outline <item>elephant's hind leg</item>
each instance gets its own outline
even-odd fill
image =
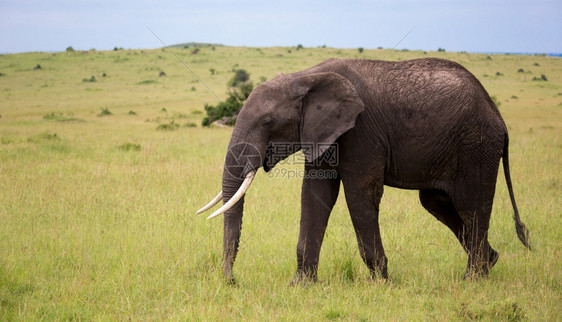
[[[425,209],[433,215],[437,219],[448,227],[455,235],[466,252],[471,256],[471,245],[470,241],[474,239],[473,233],[477,233],[471,227],[467,228],[464,223],[464,222],[448,194],[440,190],[420,190],[420,200]],[[489,244],[486,237],[483,241],[484,244],[482,248],[486,249],[488,260],[486,264],[486,271],[492,267],[497,262],[499,255]]]
[[[464,232],[464,225],[462,220],[448,195],[444,191],[438,190],[420,190],[419,196],[422,206],[438,220],[447,226],[455,235],[465,250],[468,251],[464,242],[463,234]]]

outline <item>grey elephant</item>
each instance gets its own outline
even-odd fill
[[[288,75],[281,75],[256,87],[245,103],[238,116],[227,151],[222,179],[222,192],[197,213],[205,211],[223,199],[224,205],[208,218],[224,213],[224,241],[223,272],[228,281],[234,282],[232,269],[238,249],[242,222],[244,194],[250,185],[258,168],[263,167],[266,172],[300,148],[306,159],[302,189],[300,230],[297,248],[297,270],[294,282],[316,280],[320,251],[327,223],[342,183],[362,259],[373,277],[388,277],[386,257],[379,229],[379,206],[384,186],[418,190],[422,206],[452,231],[469,256],[465,277],[486,276],[498,259],[498,254],[490,245],[487,237],[499,164],[501,158],[512,205],[517,236],[529,249],[528,230],[520,219],[513,192],[509,169],[507,128],[497,108],[479,81],[467,70],[455,62],[432,58],[396,62],[359,59],[330,59],[308,69]],[[317,176],[322,171],[332,171],[333,176]],[[277,148],[290,144],[291,148]]]

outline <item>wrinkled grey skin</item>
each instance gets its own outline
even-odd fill
[[[245,174],[262,166],[266,172],[289,155],[272,153],[268,147],[280,142],[296,142],[337,144],[338,158],[337,166],[320,161],[324,150],[315,149],[303,151],[307,160],[302,188],[300,232],[297,249],[297,272],[294,281],[316,280],[319,254],[329,216],[338,194],[341,181],[356,235],[361,256],[373,276],[388,277],[387,262],[379,230],[379,207],[384,185],[401,188],[419,190],[421,205],[452,231],[468,254],[467,276],[485,276],[498,259],[498,254],[488,243],[487,235],[499,163],[503,156],[505,173],[515,213],[514,217],[519,238],[528,247],[527,230],[520,221],[512,191],[509,173],[507,128],[498,110],[478,80],[458,63],[432,58],[397,62],[349,59],[330,59],[306,70],[288,75],[282,75],[261,84],[252,92],[239,114],[228,149],[223,177],[223,202],[228,201],[239,187]],[[240,238],[244,198],[224,216],[224,243],[223,272],[228,281],[234,282],[232,270]],[[307,174],[318,170],[335,170],[338,178],[326,179],[305,178]]]

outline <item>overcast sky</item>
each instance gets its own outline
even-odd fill
[[[9,53],[35,51],[64,51],[67,46],[83,50],[91,49],[106,50],[116,47],[133,48],[154,48],[163,46],[147,28],[151,29],[167,44],[197,41],[241,46],[292,46],[301,44],[307,47],[326,46],[345,48],[376,48],[380,46],[387,48],[410,49],[437,50],[440,46],[448,51],[562,53],[562,0],[488,1],[478,0],[456,1],[416,0],[374,1],[330,1],[280,0],[276,1],[182,0],[147,1],[133,0],[0,0],[0,53]]]

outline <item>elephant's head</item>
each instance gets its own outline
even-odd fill
[[[276,164],[296,151],[304,143],[317,145],[315,149],[302,149],[308,163],[318,158],[342,134],[354,126],[357,115],[364,110],[364,106],[356,90],[350,81],[341,75],[332,72],[302,73],[288,75],[278,75],[275,79],[258,85],[248,98],[240,112],[227,150],[222,181],[222,192],[197,213],[205,211],[222,199],[225,204],[208,218],[224,213],[224,246],[223,269],[226,278],[232,282],[232,268],[237,252],[241,229],[243,209],[243,196],[250,185],[258,168],[263,166],[265,171],[269,171]],[[298,148],[296,149],[271,149],[278,144]]]

